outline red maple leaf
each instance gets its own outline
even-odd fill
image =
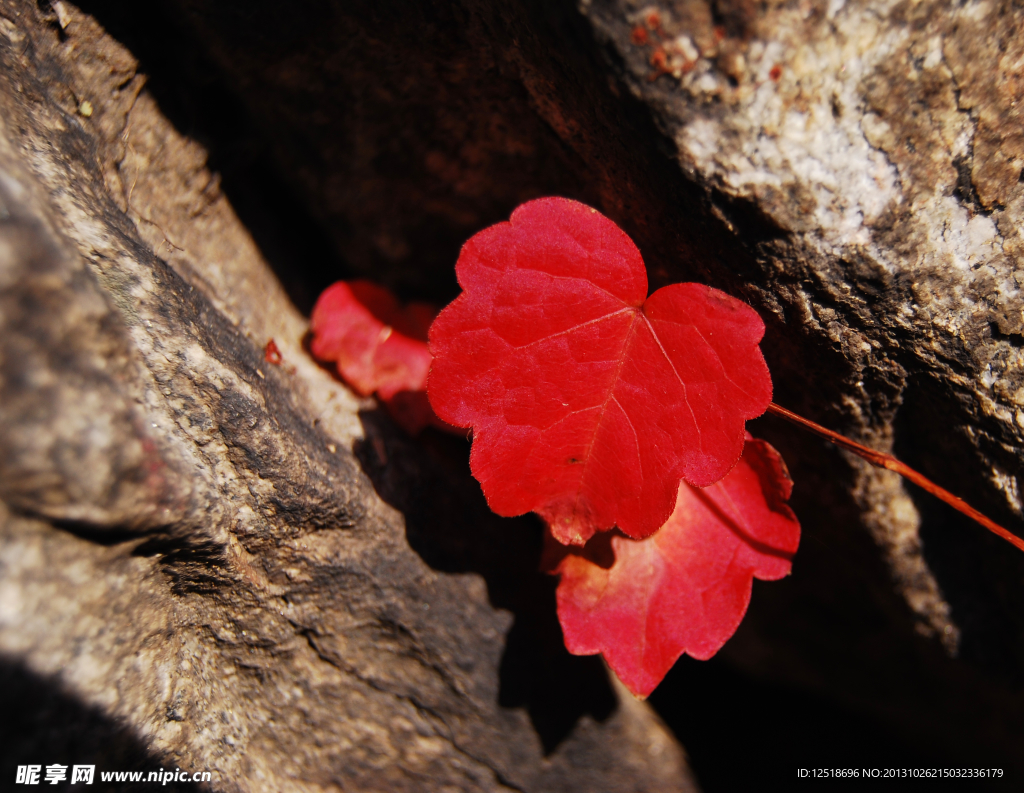
[[[426,397],[425,388],[431,357],[426,341],[428,329],[438,309],[425,303],[411,303],[403,307],[390,291],[365,280],[335,283],[321,294],[313,310],[311,321],[311,353],[320,361],[334,363],[341,378],[363,397],[376,393],[397,423],[414,435],[429,425],[452,429],[436,417]]]
[[[623,683],[638,697],[649,695],[683,652],[704,661],[714,655],[736,630],[748,607],[753,579],[776,580],[787,575],[801,535],[798,521],[786,503],[793,486],[780,456],[769,444],[748,436],[742,459],[723,480],[701,490],[681,483],[675,508],[667,523],[652,537],[639,541],[608,533],[596,536],[582,549],[569,549],[550,540],[544,566],[561,576],[557,592],[558,613],[568,651],[576,655],[602,654]]]
[[[736,463],[743,449],[745,420],[761,415],[771,401],[771,379],[758,345],[765,328],[751,307],[715,289],[695,283],[666,286],[648,297],[645,266],[635,245],[613,222],[583,204],[560,198],[544,198],[521,205],[508,221],[479,232],[464,245],[455,270],[464,292],[437,317],[430,329],[430,348],[434,355],[427,391],[436,414],[452,425],[474,428],[471,466],[494,512],[508,517],[535,510],[547,521],[559,542],[582,544],[596,532],[617,526],[632,538],[653,534],[671,515],[680,480],[702,487],[723,478]]]

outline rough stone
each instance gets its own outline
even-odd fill
[[[1024,514],[1019,485],[1024,427],[1024,269],[1018,263],[1024,194],[1019,110],[1022,12],[1010,3],[807,0],[760,4],[743,0],[443,2],[204,3],[162,0],[125,14],[116,2],[58,3],[50,13],[9,1],[2,19],[5,145],[40,194],[7,243],[40,258],[64,250],[67,283],[49,285],[40,266],[17,289],[81,306],[75,350],[108,344],[111,363],[43,356],[62,326],[50,323],[8,337],[46,372],[67,371],[83,394],[68,420],[100,402],[106,427],[136,427],[135,441],[80,448],[89,478],[66,481],[67,460],[51,453],[64,430],[4,435],[5,450],[25,456],[26,476],[7,478],[15,457],[4,461],[3,499],[37,525],[94,545],[114,522],[131,537],[167,536],[173,550],[142,556],[186,598],[224,598],[236,579],[247,593],[293,589],[285,622],[240,619],[211,633],[227,648],[246,631],[275,638],[324,674],[352,675],[401,698],[414,687],[434,710],[452,686],[429,669],[462,668],[443,653],[465,641],[492,671],[508,629],[497,690],[491,672],[453,673],[491,718],[526,707],[551,758],[580,757],[570,746],[598,746],[633,709],[594,702],[540,709],[563,685],[514,678],[558,633],[512,581],[531,574],[523,547],[535,525],[492,523],[465,475],[463,453],[434,439],[410,445],[307,361],[301,347],[301,309],[334,277],[369,276],[406,296],[444,301],[457,292],[451,266],[464,239],[531,197],[558,193],[594,204],[630,232],[645,256],[652,288],[683,279],[703,281],[748,300],[768,323],[764,346],[779,403],[902,459],[1017,532]],[[750,614],[721,656],[747,677],[811,694],[865,716],[921,755],[1021,769],[1024,693],[1024,562],[1014,550],[897,480],[767,417],[751,427],[782,450],[797,483],[793,502],[806,531],[790,580],[755,588]],[[372,779],[400,743],[423,769],[429,746],[375,722],[346,735]],[[415,579],[445,591],[458,627],[414,621],[396,592]],[[582,761],[538,760],[529,761],[565,786]],[[594,666],[563,667],[586,690],[609,692]],[[373,591],[390,603],[387,614],[340,605]],[[222,611],[256,615],[273,594],[252,594]],[[267,367],[259,349],[272,336],[284,352],[285,368]],[[42,426],[60,411],[42,402],[25,416]],[[445,724],[476,724],[457,707],[444,713]],[[688,716],[663,699],[660,713],[676,724]],[[163,480],[147,478],[147,460],[160,460]],[[404,660],[379,664],[368,645]],[[465,525],[484,526],[474,542],[457,531]]]
[[[0,652],[5,688],[4,775],[31,761],[99,763],[99,770],[211,770],[214,790],[572,790],[584,787],[621,791],[694,789],[683,751],[647,705],[622,700],[599,663],[525,644],[537,655],[515,697],[501,668],[505,637],[535,599],[553,607],[550,582],[535,571],[540,541],[533,522],[513,526],[490,515],[459,464],[459,447],[434,453],[410,442],[311,360],[302,348],[306,326],[217,185],[201,145],[175,131],[149,93],[135,58],[91,17],[68,3],[41,4],[0,2],[0,284]],[[429,567],[430,549],[473,530],[504,554],[507,573],[476,559],[460,570]],[[284,358],[279,366],[266,361],[263,346],[273,337]]]

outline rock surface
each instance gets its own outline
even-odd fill
[[[781,404],[905,460],[1013,529],[1020,529],[1021,424],[1018,417],[1022,303],[1015,262],[1021,200],[1017,114],[1020,11],[997,3],[747,2],[586,0],[580,3],[305,3],[286,9],[261,5],[257,13],[178,0],[165,7],[202,46],[208,64],[243,102],[279,169],[344,257],[345,271],[373,277],[413,296],[447,299],[455,293],[450,267],[463,240],[528,198],[555,192],[592,203],[621,224],[638,241],[653,285],[697,279],[743,297],[759,310],[769,326],[764,346]],[[922,755],[1002,762],[1017,768],[1024,658],[1020,554],[899,481],[768,418],[753,427],[783,451],[798,483],[794,498],[808,537],[789,581],[756,589],[750,616],[723,655],[752,678],[812,692],[874,719]],[[967,728],[963,715],[978,707],[988,714],[983,729]],[[298,34],[302,19],[318,19],[316,34]]]
[[[688,0],[658,4],[614,0],[487,2],[207,3],[161,0],[126,13],[116,2],[52,3],[50,12],[10,0],[0,6],[4,166],[26,194],[11,193],[4,278],[0,488],[11,513],[3,580],[32,610],[5,609],[0,641],[6,655],[118,724],[158,755],[212,763],[235,781],[296,774],[297,785],[397,786],[428,773],[437,785],[581,789],[663,789],[669,778],[688,784],[680,751],[642,707],[615,703],[599,668],[551,653],[550,583],[531,575],[535,524],[492,519],[465,473],[464,450],[435,437],[411,444],[307,361],[300,313],[334,277],[369,276],[406,296],[443,302],[457,293],[451,268],[461,242],[529,198],[558,193],[599,206],[638,241],[653,287],[698,279],[748,300],[769,324],[764,346],[780,404],[905,460],[1019,534],[1024,406],[1024,276],[1019,268],[1024,140],[1020,128],[1023,13],[1010,3]],[[790,580],[756,587],[750,615],[721,657],[747,679],[828,700],[924,761],[1001,766],[1020,779],[1024,697],[1024,561],[1016,551],[899,481],[767,417],[751,427],[783,452],[797,483],[793,502],[806,536]],[[745,744],[741,729],[726,730],[719,757],[756,752],[781,775],[818,758],[764,749],[793,726],[775,712]],[[672,693],[684,685],[682,670],[652,699],[680,736],[705,729]],[[72,643],[22,614],[40,613],[108,639]],[[88,628],[89,605],[108,601],[128,604],[117,626]],[[265,365],[260,348],[274,337],[286,366]],[[30,299],[49,310],[46,321],[16,320]],[[138,679],[117,699],[106,685]],[[636,765],[649,746],[660,760]],[[105,427],[85,444],[81,428]]]
[[[553,607],[551,582],[535,572],[540,538],[535,524],[494,519],[462,470],[461,440],[432,452],[409,441],[311,361],[301,346],[306,327],[208,170],[203,148],[177,132],[160,111],[133,56],[90,16],[63,2],[45,8],[12,0],[0,4],[0,629],[4,687],[3,775],[20,763],[95,763],[100,771],[176,769],[211,772],[213,790],[577,790],[694,790],[682,750],[648,706],[618,696],[597,660],[547,652],[542,640],[551,615],[525,641],[527,663],[509,673],[502,670],[503,645],[514,618],[528,629],[533,599]],[[280,366],[265,361],[264,346],[272,337],[284,356]],[[487,542],[504,551],[503,568],[486,557]],[[423,561],[442,556],[449,570]]]

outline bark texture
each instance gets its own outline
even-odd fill
[[[219,785],[365,788],[684,789],[691,784],[680,749],[643,705],[615,698],[598,665],[558,654],[549,582],[535,575],[537,525],[491,517],[466,473],[464,447],[433,436],[412,444],[307,360],[301,310],[335,277],[368,276],[410,297],[447,301],[457,292],[452,267],[462,241],[529,198],[558,193],[596,205],[631,233],[646,258],[651,286],[697,279],[749,300],[769,325],[764,345],[779,403],[877,448],[891,451],[1017,532],[1024,514],[1018,483],[1024,461],[1024,270],[1018,265],[1024,216],[1024,12],[1009,3],[700,0],[543,2],[154,2],[128,13],[115,2],[37,5],[4,0],[0,20],[3,220],[0,387],[0,491],[5,504],[0,643],[18,681],[27,674],[67,692],[82,719],[105,719],[126,738],[112,749],[222,770]],[[721,655],[745,677],[830,701],[925,761],[1002,766],[1020,779],[1024,697],[1024,562],[1019,553],[884,473],[765,417],[751,428],[782,450],[797,483],[793,503],[806,534],[790,580],[756,587],[750,615]],[[677,673],[652,700],[679,736],[702,740]],[[731,728],[722,754],[785,744],[770,724],[748,740]],[[282,368],[264,363],[260,348],[273,337],[285,355]],[[819,762],[786,746],[785,771]]]

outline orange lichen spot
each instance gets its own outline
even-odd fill
[[[283,357],[278,347],[273,339],[270,339],[267,343],[265,349],[265,361],[274,365],[279,365],[283,362]]]
[[[774,64],[769,73],[769,77],[773,82],[777,82],[780,80],[782,73],[782,67],[778,64]]]
[[[650,59],[650,63],[654,70],[647,78],[651,81],[655,80],[660,76],[671,72],[668,56],[662,47],[658,47],[652,54]]]
[[[652,30],[658,30],[662,24],[660,15],[657,10],[652,10],[645,16],[645,22],[648,28]]]
[[[716,25],[713,29],[715,40],[719,43],[723,41],[727,38],[727,34],[725,28],[721,25]]]
[[[645,45],[649,43],[649,38],[647,29],[641,25],[637,25],[632,29],[631,36],[631,40],[634,45],[641,46]]]

